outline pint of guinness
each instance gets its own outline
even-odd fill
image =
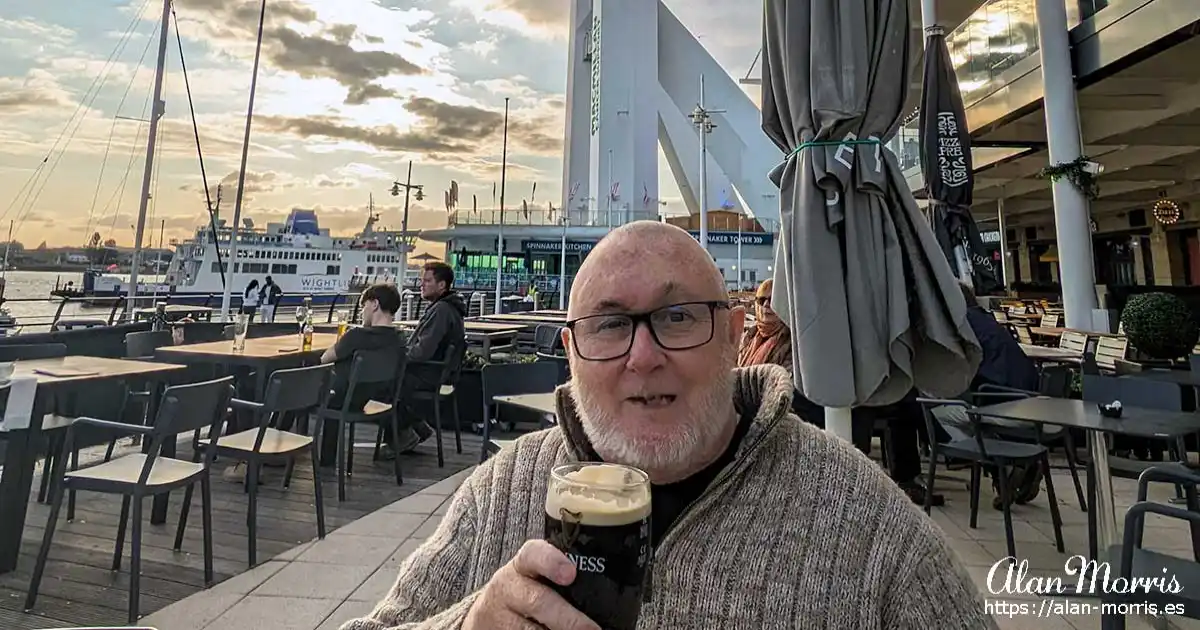
[[[635,630],[642,598],[642,588],[651,550],[650,529],[651,501],[649,478],[645,473],[632,467],[601,463],[577,463],[556,467],[552,472],[547,494],[545,536],[548,541],[567,555],[576,566],[576,578],[570,586],[553,586],[569,602],[606,630]]]

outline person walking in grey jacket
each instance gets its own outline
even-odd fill
[[[685,230],[664,223],[642,221],[624,225],[607,235],[583,263],[572,290],[565,342],[573,380],[556,391],[558,426],[524,436],[477,468],[456,492],[437,530],[404,561],[392,589],[368,616],[347,622],[341,630],[576,630],[600,628],[550,587],[574,582],[577,565],[543,538],[548,480],[552,467],[566,462],[601,461],[639,467],[651,480],[651,547],[638,630],[728,630],[788,628],[966,630],[997,628],[973,582],[948,545],[943,533],[872,461],[848,443],[802,421],[790,412],[792,381],[785,369],[772,365],[734,368],[746,313],[730,306],[717,265]]]

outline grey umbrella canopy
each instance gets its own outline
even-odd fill
[[[949,265],[906,185],[894,156],[880,144],[899,127],[908,79],[909,24],[906,0],[766,0],[762,73],[763,129],[789,157],[770,175],[781,191],[781,235],[777,252],[773,306],[792,330],[796,385],[813,402],[831,408],[884,405],[901,400],[913,387],[930,396],[955,396],[967,390],[981,359],[981,349],[966,320],[966,306]]]

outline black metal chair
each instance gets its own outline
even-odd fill
[[[318,538],[324,539],[326,533],[319,463],[318,441],[314,437],[271,428],[287,413],[306,413],[324,406],[329,394],[333,364],[278,370],[270,374],[263,403],[232,399],[231,406],[258,413],[258,427],[219,437],[214,441],[202,438],[193,445],[197,460],[201,452],[215,450],[216,455],[246,462],[249,499],[247,522],[249,534],[248,560],[250,568],[256,565],[256,536],[258,481],[263,462],[283,461],[287,465],[283,487],[289,486],[296,459],[307,450],[312,456],[314,491]],[[175,544],[179,548],[184,533],[191,497],[190,486],[185,493]]]
[[[564,327],[559,325],[545,324],[538,324],[535,329],[535,348],[538,355],[552,355],[561,354],[564,349],[561,332]]]
[[[1081,510],[1086,512],[1088,504],[1078,471],[1079,463],[1074,437],[1069,428],[1064,428],[1060,431],[1052,434],[1047,434],[1039,424],[1029,428],[990,424],[985,422],[991,432],[1002,438],[1018,441],[1032,441],[1053,448],[1061,439],[1079,505]],[[1052,391],[1043,389],[1041,393],[987,384],[980,387],[978,392],[972,394],[974,404],[988,404],[1014,399],[1044,395],[1061,398],[1067,396],[1055,396],[1058,391],[1059,377],[1043,378],[1043,385]]]
[[[970,528],[976,529],[984,465],[993,470],[1000,491],[1008,555],[1016,557],[1011,510],[1011,494],[1015,489],[1008,487],[1008,471],[1015,465],[1040,465],[1044,474],[1057,550],[1061,553],[1065,549],[1061,529],[1062,524],[1052,480],[1047,448],[1040,444],[1032,444],[985,438],[985,426],[974,407],[961,400],[917,399],[922,409],[928,433],[931,437],[925,508],[926,513],[930,512],[939,454],[971,462]],[[970,436],[955,438],[954,434],[961,434],[960,429],[946,430],[951,436],[950,442],[940,443],[932,437],[938,435],[934,426],[940,422],[933,413],[933,407],[952,406],[963,408],[970,422]]]
[[[70,489],[123,495],[112,568],[119,571],[123,551],[126,528],[132,504],[132,525],[128,622],[135,623],[139,616],[139,606],[144,498],[200,483],[202,499],[204,574],[206,586],[213,582],[211,468],[215,452],[208,452],[201,463],[164,457],[159,454],[166,440],[175,440],[178,433],[192,432],[195,440],[205,428],[210,439],[220,435],[229,402],[233,393],[232,378],[228,378],[172,387],[165,390],[154,426],[143,426],[86,418],[78,418],[66,431],[66,448],[71,449],[80,431],[91,430],[111,434],[139,434],[149,439],[149,448],[146,453],[131,454],[75,471],[65,472],[65,461],[56,461],[54,490],[51,508],[25,604],[27,612],[33,609],[46,565],[65,492]],[[177,537],[175,549],[180,550],[182,540]]]
[[[352,464],[354,442],[353,435],[354,425],[365,422],[381,422],[390,420],[393,435],[398,435],[399,427],[398,417],[400,386],[406,366],[406,354],[392,350],[357,351],[351,360],[348,386],[339,409],[322,406],[317,413],[323,426],[325,419],[338,423],[337,448],[338,494],[339,502],[345,501],[345,479],[352,471]],[[391,404],[371,400],[360,410],[352,410],[352,404],[363,388],[374,390],[386,389]],[[403,484],[400,457],[393,460],[397,484]],[[323,429],[318,429],[317,434],[319,438]]]
[[[12,344],[0,345],[0,362],[66,357],[68,352],[67,345],[60,343],[41,343],[39,344]]]
[[[1135,604],[1141,607],[1148,603],[1162,609],[1171,606],[1179,615],[1194,619],[1200,618],[1200,515],[1197,509],[1196,486],[1200,481],[1200,477],[1189,471],[1173,467],[1152,467],[1145,470],[1138,480],[1138,502],[1131,506],[1125,514],[1122,545],[1108,549],[1103,559],[1118,564],[1118,577],[1130,584],[1141,582],[1149,583],[1167,576],[1181,587],[1177,590],[1168,588],[1136,588],[1128,594],[1101,588],[1101,601],[1106,604]],[[1192,533],[1193,558],[1189,559],[1148,550],[1142,547],[1146,517],[1148,513],[1188,522]],[[1170,482],[1188,487],[1188,511],[1146,499],[1149,482]],[[1103,627],[1124,630],[1126,623],[1125,614],[1107,614],[1102,617]]]
[[[448,400],[451,405],[451,412],[457,453],[462,454],[461,431],[456,390],[465,356],[466,346],[465,342],[452,342],[446,348],[445,361],[435,361],[411,362],[412,367],[420,366],[440,370],[439,380],[441,384],[437,390],[402,392],[407,401],[429,403],[433,406],[438,467],[444,467],[444,457],[442,439],[442,428],[441,405]],[[381,432],[377,439],[377,448],[380,443]]]
[[[535,362],[524,364],[495,364],[485,366],[481,372],[481,381],[483,412],[482,444],[480,462],[484,462],[493,453],[499,450],[499,445],[491,440],[492,425],[496,422],[496,415],[491,411],[497,396],[553,392],[558,384],[559,369],[556,364],[548,362]]]
[[[125,335],[126,359],[152,359],[156,349],[172,343],[171,331],[145,331],[128,333]],[[122,400],[117,417],[120,422],[125,422],[130,404],[137,403],[141,405],[141,411],[137,424],[145,425],[153,391],[149,389],[135,389],[126,381],[122,395]],[[75,519],[76,492],[72,490],[68,492],[67,511],[67,519],[70,523]],[[115,437],[109,441],[103,461],[106,462],[111,460],[119,438]],[[70,453],[72,471],[77,470],[79,466],[79,448],[74,448]],[[133,436],[132,446],[140,444],[141,434]],[[52,467],[48,463],[47,470]],[[48,474],[43,481],[44,486]]]

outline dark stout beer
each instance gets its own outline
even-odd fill
[[[650,553],[650,486],[646,474],[634,468],[608,464],[572,464],[558,467],[553,471],[547,494],[545,538],[569,557],[577,569],[575,581],[567,587],[552,585],[569,602],[606,630],[635,630],[642,598],[642,588]]]

